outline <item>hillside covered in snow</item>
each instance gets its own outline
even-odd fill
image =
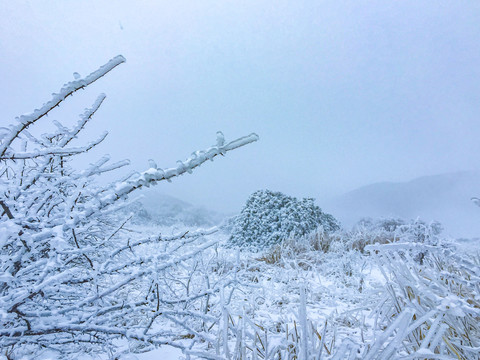
[[[480,193],[480,174],[475,172],[458,172],[439,175],[422,177],[406,182],[379,182],[356,189],[343,195],[322,201],[322,207],[334,215],[347,227],[352,225],[362,218],[367,217],[377,218],[382,217],[396,217],[404,219],[414,219],[419,218],[427,222],[438,221],[443,225],[447,234],[454,237],[480,237],[480,209],[471,201],[471,197],[478,197]]]
[[[127,206],[122,211],[125,215],[130,214],[133,216],[131,222],[138,225],[167,226],[181,226],[197,228],[200,227],[211,227],[219,224],[225,219],[226,215],[203,207],[197,206],[154,190],[158,189],[148,189],[142,193],[140,198]]]

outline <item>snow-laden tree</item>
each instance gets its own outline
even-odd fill
[[[339,229],[339,225],[336,219],[332,215],[322,212],[320,208],[314,204],[314,199],[308,198],[298,199],[294,197],[288,196],[280,192],[275,192],[268,190],[257,190],[247,199],[246,203],[241,212],[234,220],[231,239],[231,243],[242,246],[254,246],[260,248],[278,243],[284,239],[291,235],[301,236],[313,231],[321,226],[327,232],[331,232]]]
[[[57,358],[72,358],[73,354],[113,351],[115,339],[125,338],[142,346],[170,344],[192,351],[194,343],[213,341],[206,330],[216,319],[208,313],[208,297],[219,289],[204,276],[198,255],[216,242],[203,238],[214,230],[186,233],[170,237],[155,235],[140,237],[125,230],[125,222],[115,215],[133,191],[188,173],[208,160],[255,141],[259,138],[252,134],[227,143],[221,133],[217,133],[217,143],[204,151],[195,151],[186,161],[178,161],[174,168],[160,169],[152,162],[146,171],[132,173],[105,186],[95,181],[98,176],[128,165],[128,160],[112,163],[107,155],[79,172],[70,161],[77,155],[85,153],[99,145],[106,137],[106,132],[95,140],[80,146],[72,146],[106,97],[102,93],[90,108],[86,109],[72,128],[54,120],[55,129],[52,133],[35,136],[30,129],[75,92],[89,86],[126,60],[119,55],[87,76],[67,83],[45,104],[31,113],[17,118],[14,124],[0,129],[0,348],[2,353],[13,359],[46,350],[56,352]]]

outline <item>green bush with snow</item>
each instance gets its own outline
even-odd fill
[[[294,197],[288,196],[280,192],[275,192],[268,190],[258,190],[249,197],[239,216],[235,218],[230,240],[232,244],[242,246],[253,246],[262,248],[276,244],[291,235],[296,235],[301,236],[311,232],[322,226],[326,232],[333,232],[340,228],[338,221],[332,215],[324,213],[314,202],[314,199],[310,198],[298,199]]]

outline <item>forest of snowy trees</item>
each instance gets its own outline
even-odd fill
[[[102,93],[73,126],[54,121],[55,131],[35,136],[32,128],[76,92],[99,80],[126,60],[119,55],[89,75],[67,83],[42,106],[0,130],[0,356],[7,359],[88,358],[120,359],[127,354],[147,352],[160,346],[174,346],[187,358],[226,359],[460,359],[465,360],[480,359],[480,259],[473,251],[463,251],[442,234],[440,224],[396,219],[364,220],[350,230],[341,227],[333,216],[322,212],[312,199],[298,200],[278,192],[258,191],[250,197],[240,215],[231,220],[232,224],[203,230],[188,229],[167,237],[154,228],[130,225],[127,208],[134,191],[189,173],[207,161],[258,140],[255,133],[229,142],[218,131],[215,144],[205,150],[195,152],[172,168],[159,168],[152,160],[148,170],[131,173],[105,185],[97,178],[128,166],[128,161],[111,162],[107,155],[83,170],[75,168],[73,161],[76,156],[96,149],[106,137],[106,132],[94,141],[78,144],[105,98]]]

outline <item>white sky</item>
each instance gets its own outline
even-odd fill
[[[123,54],[128,61],[97,83],[72,99],[50,117],[72,125],[85,107],[89,107],[100,91],[107,93],[107,100],[82,140],[89,141],[106,129],[110,132],[109,138],[87,161],[92,161],[108,152],[115,159],[130,158],[134,170],[144,170],[150,157],[162,167],[170,167],[194,151],[214,144],[216,130],[222,130],[227,140],[254,132],[259,134],[261,141],[205,165],[194,174],[157,187],[159,191],[222,211],[237,211],[251,192],[263,188],[282,191],[290,195],[322,198],[376,181],[401,181],[425,175],[462,170],[479,169],[480,140],[480,1],[392,1],[380,0],[358,1],[205,0],[185,1],[75,1],[69,0],[43,1],[3,0],[0,4],[0,126],[6,126],[17,116],[40,106],[77,72],[86,75],[116,55]]]

